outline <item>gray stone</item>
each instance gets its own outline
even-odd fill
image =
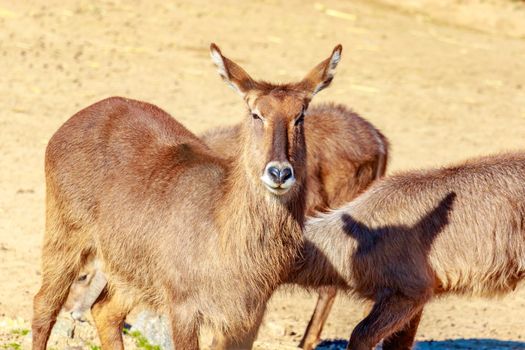
[[[174,350],[174,346],[171,337],[171,332],[168,321],[166,317],[149,311],[141,311],[130,329],[131,332],[138,331],[147,338],[150,344],[159,346],[164,350]]]

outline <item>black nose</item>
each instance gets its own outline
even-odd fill
[[[291,168],[287,166],[281,169],[280,169],[275,166],[272,166],[268,168],[268,172],[273,182],[277,184],[282,184],[292,176],[292,170]]]
[[[280,179],[282,184],[283,183],[290,178],[291,178],[292,174],[292,169],[288,167],[286,167],[281,170]]]

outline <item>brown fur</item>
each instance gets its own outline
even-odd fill
[[[325,211],[330,207],[334,207],[352,199],[360,191],[364,191],[375,178],[383,175],[387,160],[388,143],[382,134],[369,123],[341,105],[324,104],[312,107],[308,110],[304,127],[307,146],[307,202],[307,212],[310,216],[319,211]],[[89,310],[94,300],[92,296],[100,292],[96,285],[90,289],[92,277],[104,273],[92,261],[82,270],[80,278],[88,276],[88,279],[76,281],[71,288],[64,308],[78,320],[85,311]],[[320,296],[314,313],[300,345],[305,349],[312,349],[319,340],[320,334],[335,298],[336,288],[322,288],[320,292]],[[239,144],[242,124],[213,129],[203,135],[203,140],[208,146],[227,158],[235,157],[236,148]],[[219,336],[215,341],[214,349],[236,348],[230,341]],[[243,348],[250,348],[257,334],[256,329],[243,338]],[[338,164],[329,172],[326,164]],[[321,173],[327,174],[328,181],[323,181]],[[335,185],[331,191],[325,183]],[[333,139],[338,142],[329,142]],[[335,195],[338,188],[340,192]]]
[[[388,158],[388,141],[373,125],[342,105],[330,104],[322,104],[310,107],[306,115],[304,124],[307,149],[307,215],[313,215],[318,212],[324,212],[331,208],[337,207],[351,200],[366,189],[375,179],[384,175]],[[320,295],[315,310],[299,346],[306,350],[312,349],[319,340],[321,332],[335,298],[336,292],[334,288],[327,287],[319,290]],[[227,158],[234,157],[234,151],[238,144],[241,125],[213,129],[203,134],[202,139],[208,146]],[[240,344],[229,344],[233,341],[219,337],[214,341],[214,349],[251,348],[258,331],[250,331]]]
[[[251,112],[260,115],[259,119],[246,118],[243,124],[238,152],[229,162],[220,157],[164,111],[151,104],[117,97],[98,102],[77,113],[58,130],[49,142],[46,152],[46,230],[43,249],[42,285],[34,300],[33,331],[33,350],[45,349],[51,328],[81,267],[94,255],[102,260],[109,285],[92,308],[103,349],[123,349],[121,330],[126,315],[135,304],[142,303],[167,315],[171,321],[173,341],[178,349],[199,349],[197,333],[203,323],[233,336],[252,327],[254,319],[273,291],[287,276],[302,246],[302,230],[305,209],[304,180],[306,176],[304,129],[297,119],[306,108],[312,96],[331,82],[342,48],[337,46],[330,57],[312,70],[301,83],[283,86],[258,83],[236,64],[222,55],[217,47],[211,44],[212,57],[223,79],[243,96]],[[294,177],[287,188],[261,180],[275,154],[279,162],[293,169]]]
[[[370,123],[341,104],[325,103],[310,107],[306,113],[304,126],[307,149],[307,215],[311,216],[320,211],[323,212],[346,203],[368,188],[373,180],[384,175],[388,159],[389,143],[385,136]],[[215,128],[208,131],[201,136],[202,140],[212,149],[226,158],[231,158],[239,144],[239,134],[241,130],[241,123],[233,126]]]
[[[424,305],[433,297],[449,293],[469,295],[494,296],[512,291],[525,276],[525,153],[512,153],[470,160],[460,165],[440,169],[408,172],[380,180],[354,201],[334,211],[308,221],[305,231],[307,241],[305,259],[294,277],[296,282],[308,286],[335,285],[375,302],[372,311],[353,331],[348,348],[354,350],[369,350],[385,337],[384,349],[410,349]]]

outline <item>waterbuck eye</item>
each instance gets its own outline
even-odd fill
[[[258,120],[256,119],[261,120],[261,117],[258,115],[254,113],[251,114],[253,119]]]
[[[295,124],[296,126],[302,124],[303,124],[304,120],[304,112],[302,112],[300,116],[295,120]]]

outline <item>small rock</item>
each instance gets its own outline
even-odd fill
[[[136,320],[130,329],[130,332],[139,331],[143,336],[147,338],[150,344],[160,346],[164,350],[174,350],[174,346],[172,342],[171,333],[168,321],[165,316],[160,316],[150,311],[143,311],[138,315]]]

